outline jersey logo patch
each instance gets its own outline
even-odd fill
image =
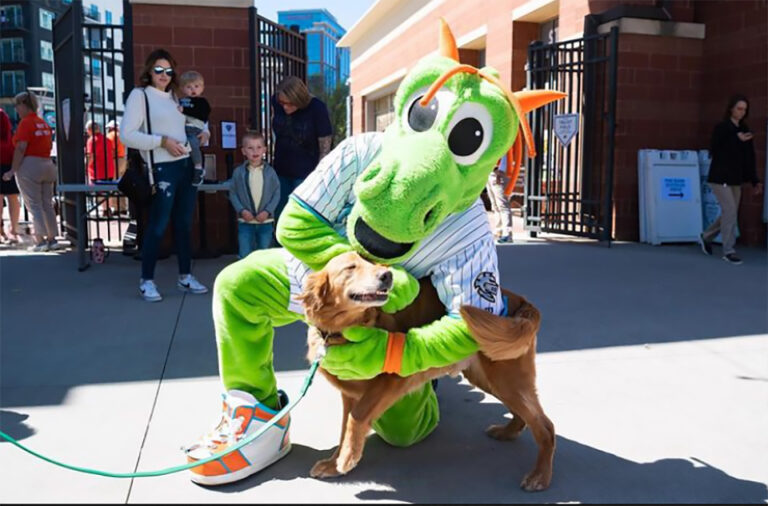
[[[499,287],[494,275],[492,272],[485,271],[480,273],[476,278],[473,285],[476,291],[480,297],[492,303],[495,303]]]

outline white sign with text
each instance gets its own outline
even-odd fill
[[[554,133],[560,141],[563,147],[567,147],[578,132],[579,120],[579,114],[560,114],[558,115],[554,115]]]

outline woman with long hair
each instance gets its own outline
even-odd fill
[[[154,277],[160,244],[169,222],[173,222],[178,261],[178,277],[177,288],[188,293],[199,294],[207,293],[208,288],[191,275],[191,230],[197,189],[193,184],[193,167],[190,160],[184,125],[185,119],[178,106],[177,62],[165,49],[156,49],[147,58],[139,79],[142,87],[132,90],[126,102],[120,135],[125,146],[139,150],[143,159],[151,168],[156,188],[151,204],[148,222],[144,230],[142,250],[142,266],[139,288],[141,296],[147,301],[154,302],[163,300],[154,282]],[[149,109],[149,118],[145,117],[147,104]],[[204,131],[205,140],[208,134]]]
[[[762,194],[762,185],[757,176],[753,135],[745,122],[749,111],[749,101],[745,95],[735,94],[729,98],[723,120],[714,127],[711,139],[711,163],[707,181],[721,207],[721,214],[700,236],[699,241],[703,252],[708,255],[712,254],[712,240],[721,232],[723,259],[732,264],[741,264],[742,260],[736,254],[735,247],[739,205],[741,197],[741,185],[747,182],[752,183],[754,195]]]

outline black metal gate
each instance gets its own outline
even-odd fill
[[[261,131],[264,135],[267,144],[268,156],[271,160],[273,151],[273,143],[271,122],[272,116],[270,100],[278,83],[287,76],[296,76],[306,81],[307,69],[307,53],[305,36],[258,15],[256,7],[249,8],[251,47],[251,128]]]
[[[115,187],[123,162],[118,155],[118,144],[107,139],[107,126],[111,121],[120,122],[128,81],[125,75],[132,76],[132,62],[130,46],[125,50],[124,33],[131,33],[121,25],[96,23],[84,16],[81,0],[73,0],[69,8],[56,19],[53,26],[55,81],[57,163],[59,170],[59,187],[62,193],[61,217],[65,235],[78,245],[78,250],[83,256],[89,237],[101,237],[106,242],[119,240],[128,226],[127,205],[125,199],[118,197]],[[95,174],[94,181],[87,177],[86,158],[92,156],[94,165],[103,168]],[[90,123],[92,133],[102,135],[86,140],[86,127]],[[114,173],[108,175],[106,167],[114,167]],[[81,265],[86,265],[85,259],[81,259]],[[92,153],[87,148],[90,144]]]
[[[594,238],[610,243],[612,235],[612,199],[616,88],[616,65],[618,30],[614,27],[610,33],[593,35],[578,39],[546,44],[538,41],[531,44],[528,53],[528,89],[556,89],[567,93],[568,97],[536,110],[531,115],[531,125],[536,143],[537,157],[528,160],[525,180],[525,228],[534,236],[541,231]],[[564,115],[576,115],[576,134],[565,148],[556,135],[556,124],[566,127],[573,118]],[[564,133],[567,128],[557,128],[558,133]]]

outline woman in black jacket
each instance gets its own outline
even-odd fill
[[[711,164],[707,181],[721,206],[721,215],[700,236],[700,242],[703,252],[708,255],[712,254],[711,241],[722,232],[723,259],[732,264],[739,264],[743,261],[735,254],[736,231],[739,205],[741,194],[741,185],[746,182],[752,182],[754,195],[762,194],[762,185],[757,178],[753,136],[744,120],[748,116],[749,102],[744,95],[734,95],[729,100],[724,120],[715,126],[711,140]]]

